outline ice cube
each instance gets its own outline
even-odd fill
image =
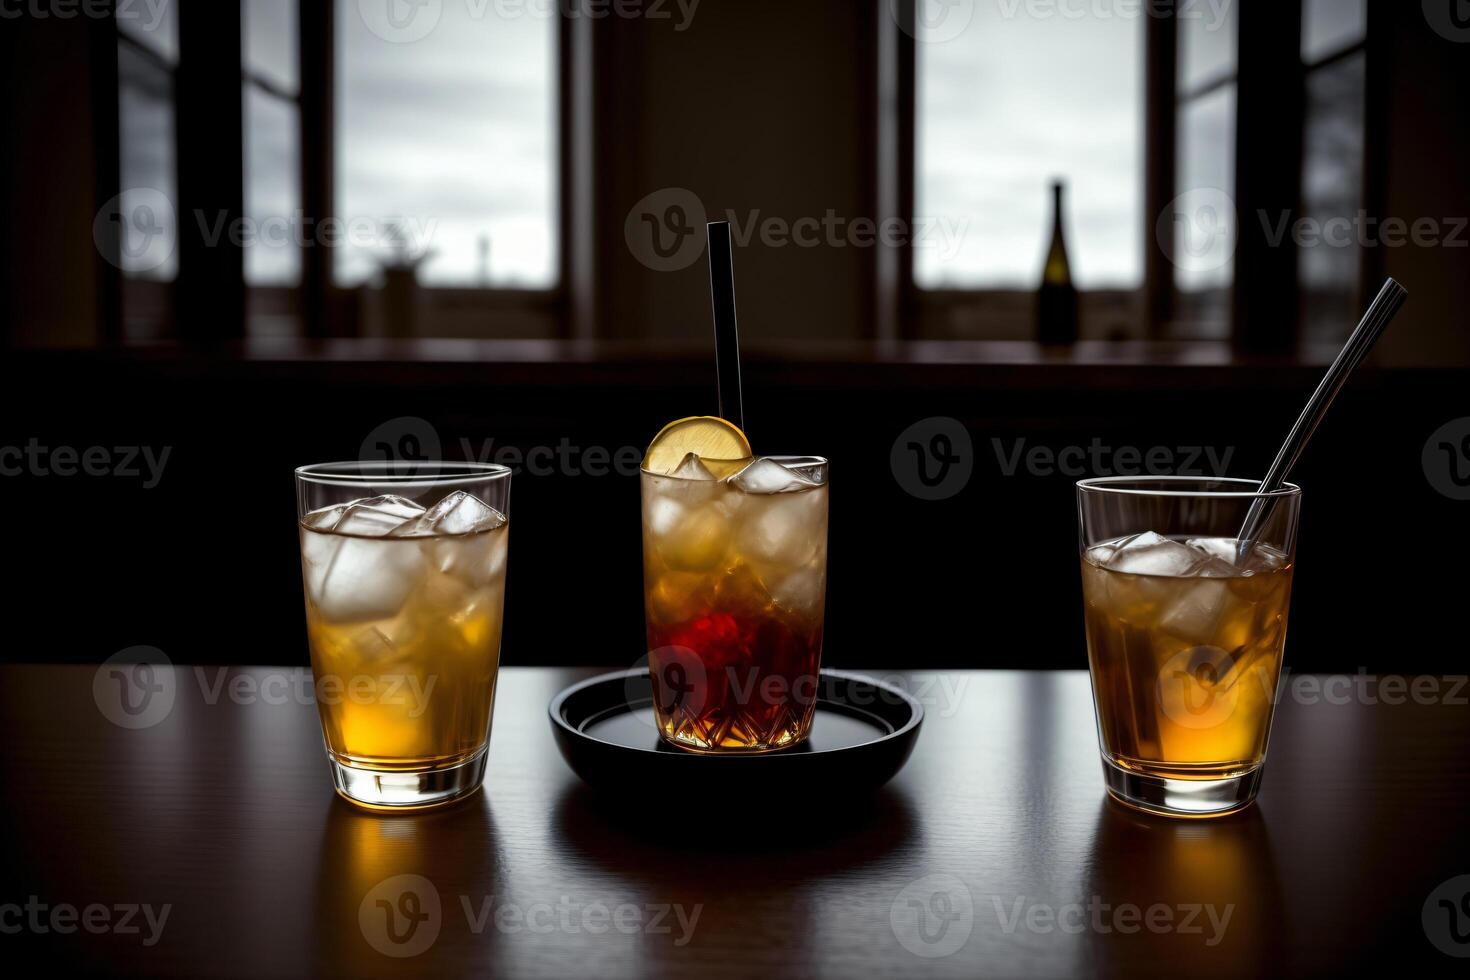
[[[775,602],[789,610],[801,612],[815,613],[825,594],[825,577],[817,567],[806,567],[786,576],[769,589],[771,596]]]
[[[413,542],[391,539],[319,534],[306,530],[303,551],[306,565],[308,594],[324,618],[336,622],[370,621],[390,618],[397,614],[423,579],[426,569],[425,553]],[[325,542],[309,540],[324,537]]]
[[[743,616],[762,618],[773,601],[765,582],[746,563],[737,563],[728,573],[720,578],[715,589],[715,604],[719,609],[731,611],[737,618]]]
[[[662,574],[647,591],[647,608],[650,616],[658,622],[666,624],[685,622],[693,619],[710,606],[713,600],[714,581],[711,576],[701,573],[670,571]]]
[[[303,531],[300,536],[303,567],[303,573],[308,593],[314,600],[321,594],[326,575],[344,538],[332,534]],[[335,521],[335,516],[329,523],[325,522],[329,528]]]
[[[378,626],[372,626],[353,634],[352,641],[355,651],[367,664],[371,664],[373,669],[379,669],[388,666],[388,662],[401,656],[398,645],[390,635]]]
[[[442,499],[411,524],[404,524],[393,536],[408,537],[463,535],[488,531],[507,523],[505,516],[476,497],[464,491],[455,491]]]
[[[696,453],[689,452],[671,475],[677,479],[691,480],[712,481],[716,479],[715,475]]]
[[[676,529],[684,514],[685,508],[677,501],[667,496],[656,496],[649,503],[646,520],[649,532],[657,538],[670,534]]]
[[[1188,577],[1207,578],[1234,578],[1240,576],[1240,570],[1228,560],[1217,557],[1213,555],[1208,555],[1197,562],[1188,572]]]
[[[1236,570],[1234,574],[1248,576],[1277,570],[1286,564],[1287,558],[1283,553],[1267,545],[1258,543],[1240,564],[1236,564],[1238,541],[1234,538],[1194,538],[1187,541],[1190,546],[1202,552],[1231,564]]]
[[[431,537],[422,542],[430,566],[440,573],[458,578],[473,588],[479,588],[489,585],[502,575],[506,562],[508,546],[508,533],[503,531],[498,533]]]
[[[302,531],[303,570],[308,596],[323,617],[336,623],[381,620],[395,616],[422,580],[426,565],[423,553],[413,544],[388,540],[390,534],[421,517],[426,511],[414,502],[398,496],[386,495],[315,510],[303,520],[312,530]]]
[[[1186,543],[1204,556],[1189,573],[1195,577],[1222,578],[1235,578],[1252,573],[1249,557],[1244,565],[1236,565],[1237,543],[1235,538],[1217,537],[1187,539]]]
[[[1217,577],[1203,577],[1189,583],[1180,583],[1170,591],[1170,597],[1158,620],[1159,627],[1164,633],[1194,644],[1214,646],[1229,650],[1237,649],[1247,643],[1251,637],[1253,618],[1253,607],[1234,594],[1226,580],[1234,576],[1230,574]]]
[[[1191,538],[1186,541],[1188,545],[1204,554],[1233,565],[1236,553],[1236,542],[1234,538],[1211,537],[1209,538]]]
[[[654,538],[658,552],[671,569],[690,571],[703,571],[713,569],[722,563],[729,550],[731,538],[730,519],[718,502],[713,501],[700,506],[680,508],[678,517],[669,531]]]
[[[1249,558],[1248,567],[1255,571],[1274,571],[1285,567],[1289,561],[1287,554],[1268,545],[1258,544]]]
[[[1286,554],[1270,546],[1258,543],[1243,562],[1243,571],[1245,576],[1264,576],[1282,569],[1290,562]]]
[[[1116,550],[1107,562],[1106,567],[1113,571],[1130,574],[1175,577],[1186,575],[1200,559],[1200,553],[1186,544],[1168,538],[1151,531],[1138,534],[1119,543]]]
[[[825,494],[805,493],[789,493],[747,500],[741,511],[736,543],[740,553],[749,560],[792,568],[809,563],[825,544],[827,527]]]
[[[769,458],[757,459],[729,478],[729,482],[743,492],[751,494],[775,494],[805,490],[819,485],[813,481]]]
[[[336,533],[370,537],[384,537],[426,513],[417,503],[395,495],[384,495],[377,497],[354,501],[347,505],[332,528]]]
[[[348,505],[340,504],[320,508],[307,514],[302,519],[302,523],[310,527],[322,530],[333,530],[343,514],[347,509]]]
[[[1234,578],[1230,584],[1236,594],[1250,602],[1262,604],[1260,615],[1270,618],[1284,613],[1285,590],[1289,588],[1291,576],[1281,573],[1281,565],[1265,564],[1265,561],[1280,561],[1284,566],[1284,558],[1278,559],[1266,558],[1260,567],[1247,566],[1245,573]]]

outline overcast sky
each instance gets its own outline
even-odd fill
[[[1038,282],[1051,232],[1050,182],[1059,177],[1068,184],[1066,230],[1074,278],[1081,287],[1136,286],[1141,280],[1142,19],[1138,17],[1031,16],[1024,1],[975,0],[972,20],[956,38],[918,45],[918,111],[916,213],[922,217],[970,221],[959,252],[948,259],[937,250],[915,249],[916,277],[921,286],[1033,286]]]
[[[1005,0],[975,0],[972,18],[957,37],[919,44],[918,216],[967,227],[958,252],[917,249],[917,273],[923,285],[1028,286],[1038,277],[1050,224],[1048,181],[1059,175],[1070,185],[1068,227],[1075,276],[1082,286],[1136,285],[1141,278],[1140,153],[1142,19],[1135,17],[1038,17]],[[530,3],[514,18],[463,0],[444,0],[434,29],[422,39],[395,43],[380,36],[396,29],[366,19],[358,0],[339,0],[339,211],[348,218],[404,216],[417,223],[406,232],[433,249],[421,272],[425,282],[476,282],[480,274],[479,238],[490,236],[490,281],[548,286],[555,276],[553,24]],[[339,254],[339,275],[349,282],[370,274],[382,249],[352,245]]]
[[[539,12],[545,5],[503,6],[519,16],[498,15],[496,5],[443,0],[431,32],[420,39],[389,41],[373,30],[395,36],[392,24],[368,23],[359,0],[338,0],[338,211],[348,219],[405,217],[405,236],[433,250],[421,268],[421,280],[431,283],[480,283],[480,239],[489,238],[489,280],[496,285],[551,286],[556,270],[554,21]],[[383,248],[351,246],[339,252],[339,276],[350,283],[369,274]]]

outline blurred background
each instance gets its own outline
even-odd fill
[[[1459,606],[1466,576],[1445,569],[1466,538],[1470,488],[1470,126],[1470,8],[1450,0],[3,0],[0,313],[0,476],[15,576],[5,661],[99,661],[128,646],[153,645],[179,663],[306,663],[291,469],[309,461],[441,457],[515,466],[504,663],[632,664],[643,654],[637,465],[647,441],[669,420],[717,409],[704,222],[729,220],[735,238],[748,430],[758,453],[820,453],[834,461],[827,663],[863,667],[1084,667],[1073,484],[1081,476],[1147,472],[1258,477],[1385,275],[1410,288],[1410,304],[1336,406],[1295,476],[1306,490],[1288,666],[1296,670],[1442,672],[1464,664],[1438,617]]]

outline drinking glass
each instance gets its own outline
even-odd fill
[[[352,462],[305,466],[296,471],[299,529],[308,636],[316,696],[328,759],[337,791],[351,801],[377,809],[433,806],[471,793],[483,782],[498,668],[508,541],[509,469],[489,464]]]
[[[696,478],[641,472],[647,637],[656,720],[663,739],[681,748],[704,753],[763,752],[795,746],[808,737],[815,707],[824,627],[828,514],[828,463],[817,457],[766,457],[753,462],[707,460]],[[715,477],[742,464],[733,477]]]
[[[1083,480],[1077,485],[1084,614],[1093,693],[1106,786],[1114,798],[1140,809],[1172,815],[1211,816],[1239,810],[1254,801],[1261,778],[1281,670],[1293,574],[1301,489],[1293,484],[1263,496],[1250,480],[1151,477]],[[1237,540],[1255,503],[1264,517],[1253,543]]]

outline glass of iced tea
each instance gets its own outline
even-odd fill
[[[324,741],[337,792],[354,802],[376,808],[413,808],[440,804],[476,791],[483,781],[498,667],[508,540],[509,469],[486,464],[353,462],[307,466],[296,470],[299,530],[309,647]]]
[[[641,475],[646,624],[656,723],[666,742],[690,751],[709,753],[760,753],[796,746],[809,735],[816,701],[824,625],[828,513],[828,462],[818,457],[752,457],[740,431],[718,419],[691,419],[670,425],[651,447]]]
[[[1275,493],[1258,494],[1256,480],[1148,477],[1082,480],[1078,485],[1081,566],[1086,634],[1106,789],[1118,800],[1143,810],[1181,816],[1212,816],[1239,810],[1253,802],[1260,782],[1281,670],[1295,557],[1301,488],[1288,484]],[[1250,542],[1238,540],[1254,507],[1258,529]]]

